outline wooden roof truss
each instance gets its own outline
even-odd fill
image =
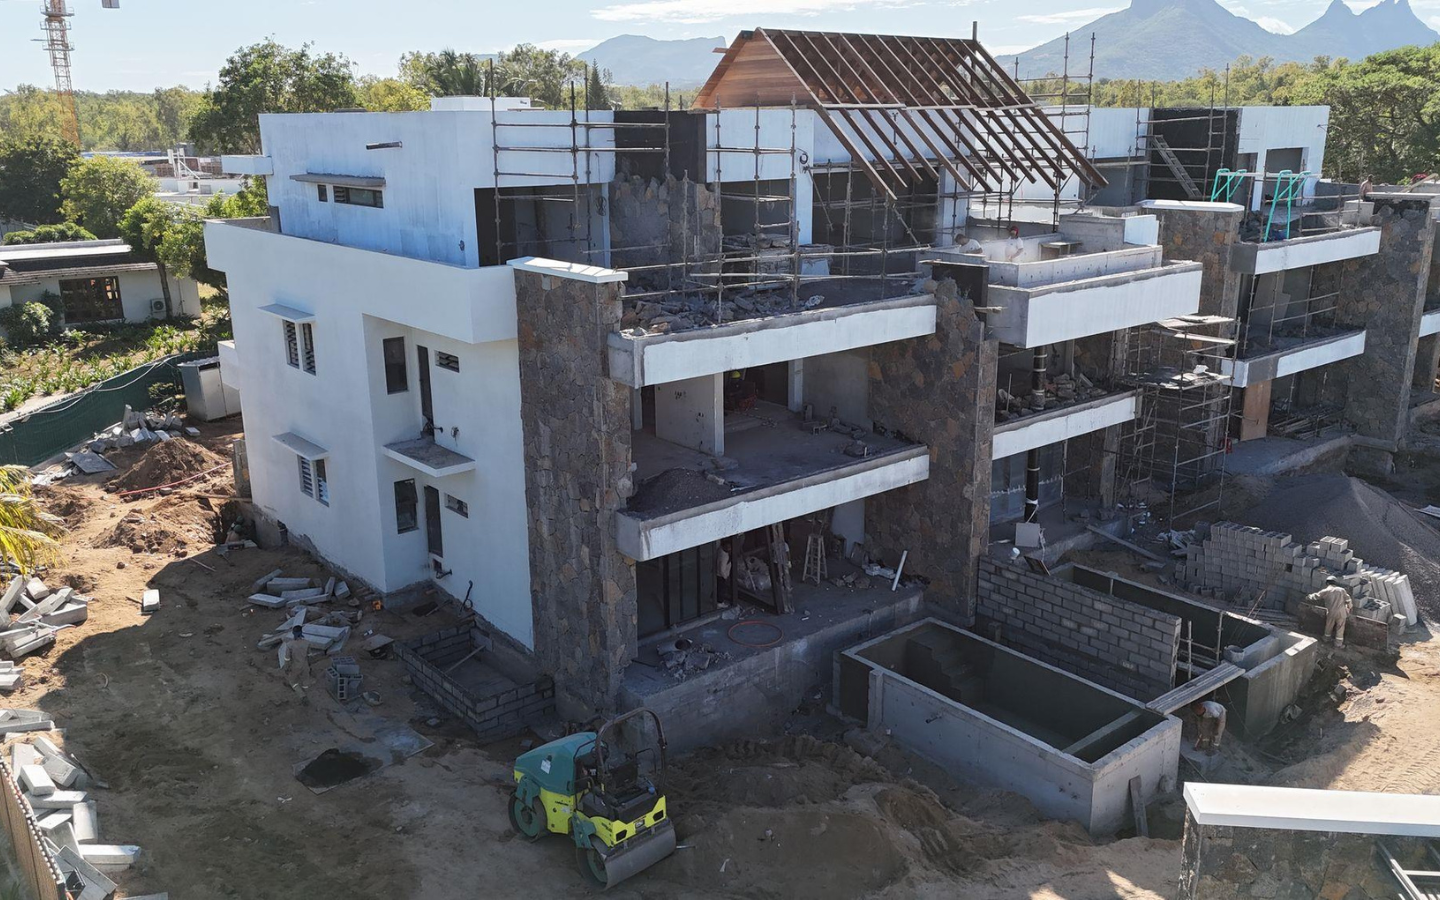
[[[938,180],[942,170],[971,191],[1004,192],[1027,182],[1044,183],[1058,192],[1072,173],[1091,186],[1105,185],[1105,179],[1036,103],[1032,101],[977,40],[762,29],[742,33],[695,100],[696,110],[719,106],[722,97],[735,98],[737,90],[725,90],[724,81],[750,67],[749,79],[782,80],[787,71],[803,85],[803,95],[791,84],[755,88],[758,106],[788,91],[793,96],[803,96],[880,193],[892,199],[922,178]],[[766,51],[747,50],[756,40],[768,45],[777,61]]]

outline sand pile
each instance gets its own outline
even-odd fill
[[[1358,479],[1338,474],[1316,474],[1277,479],[1272,490],[1251,508],[1235,517],[1235,521],[1267,530],[1291,533],[1295,540],[1308,543],[1329,535],[1347,539],[1354,554],[1370,564],[1396,570],[1408,576],[1419,608],[1428,620],[1440,620],[1440,534],[1417,514],[1390,495]]]
[[[106,488],[113,493],[117,493],[155,487],[172,483],[224,465],[226,460],[197,443],[177,438],[152,445],[129,469],[108,483]]]
[[[135,509],[125,514],[114,527],[103,533],[95,544],[102,548],[121,547],[136,553],[157,553],[181,555],[190,550],[208,548],[224,538],[220,515],[211,509],[207,501],[181,497],[166,498],[144,510]]]

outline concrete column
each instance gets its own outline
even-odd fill
[[[641,389],[636,388],[631,391],[631,422],[632,430],[637,431],[643,430],[644,422],[643,402]]]
[[[717,456],[724,454],[723,375],[718,373],[659,385],[655,387],[656,407],[656,435],[661,439]]]
[[[799,413],[803,410],[804,402],[804,358],[788,361],[788,407],[790,411]]]
[[[864,519],[865,505],[864,498],[836,506],[832,512],[831,531],[845,539],[845,547],[847,554],[855,543],[865,543]]]
[[[1421,392],[1431,392],[1435,390],[1434,384],[1440,364],[1440,335],[1432,335],[1419,339],[1412,380],[1412,389]]]

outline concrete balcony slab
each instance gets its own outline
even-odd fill
[[[429,476],[437,478],[472,471],[477,467],[476,460],[437,444],[432,438],[426,437],[384,445],[383,451],[386,456]]]
[[[1240,242],[1233,245],[1230,254],[1230,268],[1242,274],[1258,275],[1363,257],[1376,254],[1380,244],[1380,227],[1363,227],[1343,229],[1335,232],[1260,243]]]
[[[992,445],[992,460],[997,460],[1134,420],[1139,414],[1139,392],[1133,390],[1030,415],[995,427]]]
[[[1261,355],[1235,360],[1221,360],[1222,373],[1230,376],[1235,387],[1241,388],[1326,365],[1363,354],[1366,342],[1366,331],[1362,329],[1337,335],[1301,342],[1286,348]]]
[[[664,334],[612,334],[609,339],[609,363],[611,378],[636,388],[812,356],[816,356],[933,334],[936,320],[935,296],[922,294],[743,320],[711,327]]]
[[[1083,278],[1077,280],[1029,287],[990,285],[988,304],[1000,310],[988,315],[989,331],[1002,342],[1023,348],[1048,345],[1196,313],[1199,309],[1202,272],[1199,262],[1173,261],[1155,267]]]
[[[1435,334],[1440,333],[1440,309],[1425,312],[1422,316],[1419,333],[1420,338]]]
[[[849,456],[843,451],[855,441],[849,435],[826,431],[814,434],[799,429],[799,417],[784,411],[767,425],[726,432],[726,457],[718,458],[656,438],[651,432],[635,432],[632,447],[639,488],[630,501],[630,509],[617,515],[617,542],[621,551],[639,562],[651,559],[925,480],[930,472],[927,447],[867,433],[868,456]]]

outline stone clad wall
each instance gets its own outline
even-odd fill
[[[870,415],[875,423],[928,446],[930,457],[929,480],[866,499],[866,549],[893,567],[907,550],[905,573],[929,578],[926,599],[965,625],[973,623],[978,560],[988,540],[992,439],[997,368],[997,342],[984,338],[984,329],[969,300],[958,300],[955,282],[947,277],[937,285],[937,328],[930,337],[888,343],[872,348],[869,370]],[[944,278],[942,266],[936,265],[936,278]]]
[[[618,283],[598,285],[516,270],[516,283],[522,426],[525,451],[532,601],[536,651],[543,669],[553,674],[560,714],[571,719],[583,718],[612,709],[636,640],[636,595],[634,563],[615,548],[614,513],[625,505],[620,486],[628,479],[631,460],[630,389],[608,377],[606,342],[622,317]]]
[[[610,185],[610,244],[613,248],[610,265],[614,268],[628,268],[680,262],[686,259],[716,259],[720,253],[723,234],[719,198],[704,185],[668,176],[663,181],[632,176],[616,178]],[[678,288],[684,284],[684,272],[678,267],[667,272],[663,270],[636,273],[635,280],[653,289]]]
[[[1203,267],[1199,314],[1234,318],[1237,314],[1239,297],[1239,276],[1231,270],[1229,262],[1230,247],[1237,242],[1244,209],[1237,205],[1183,209],[1157,207],[1144,209],[1159,219],[1160,240],[1166,260],[1187,260],[1200,262]],[[1227,337],[1234,337],[1233,325],[1223,333]]]
[[[1182,864],[1178,900],[1242,900],[1248,898],[1275,900],[1393,900],[1403,894],[1375,847],[1375,835],[1244,828],[1197,824],[1187,810],[1184,832]],[[1411,838],[1385,837],[1386,844],[1404,866],[1413,869],[1430,868],[1421,841]]]
[[[1360,437],[1371,439],[1383,456],[1358,461],[1388,471],[1390,464],[1388,453],[1403,440],[1408,426],[1409,400],[1417,350],[1419,327],[1431,267],[1435,228],[1430,196],[1402,195],[1377,195],[1373,198],[1376,224],[1383,230],[1378,254],[1316,269],[1316,293],[1338,290],[1336,318],[1338,326],[1367,329],[1365,354],[1340,363],[1347,383],[1345,417],[1356,426]]]

